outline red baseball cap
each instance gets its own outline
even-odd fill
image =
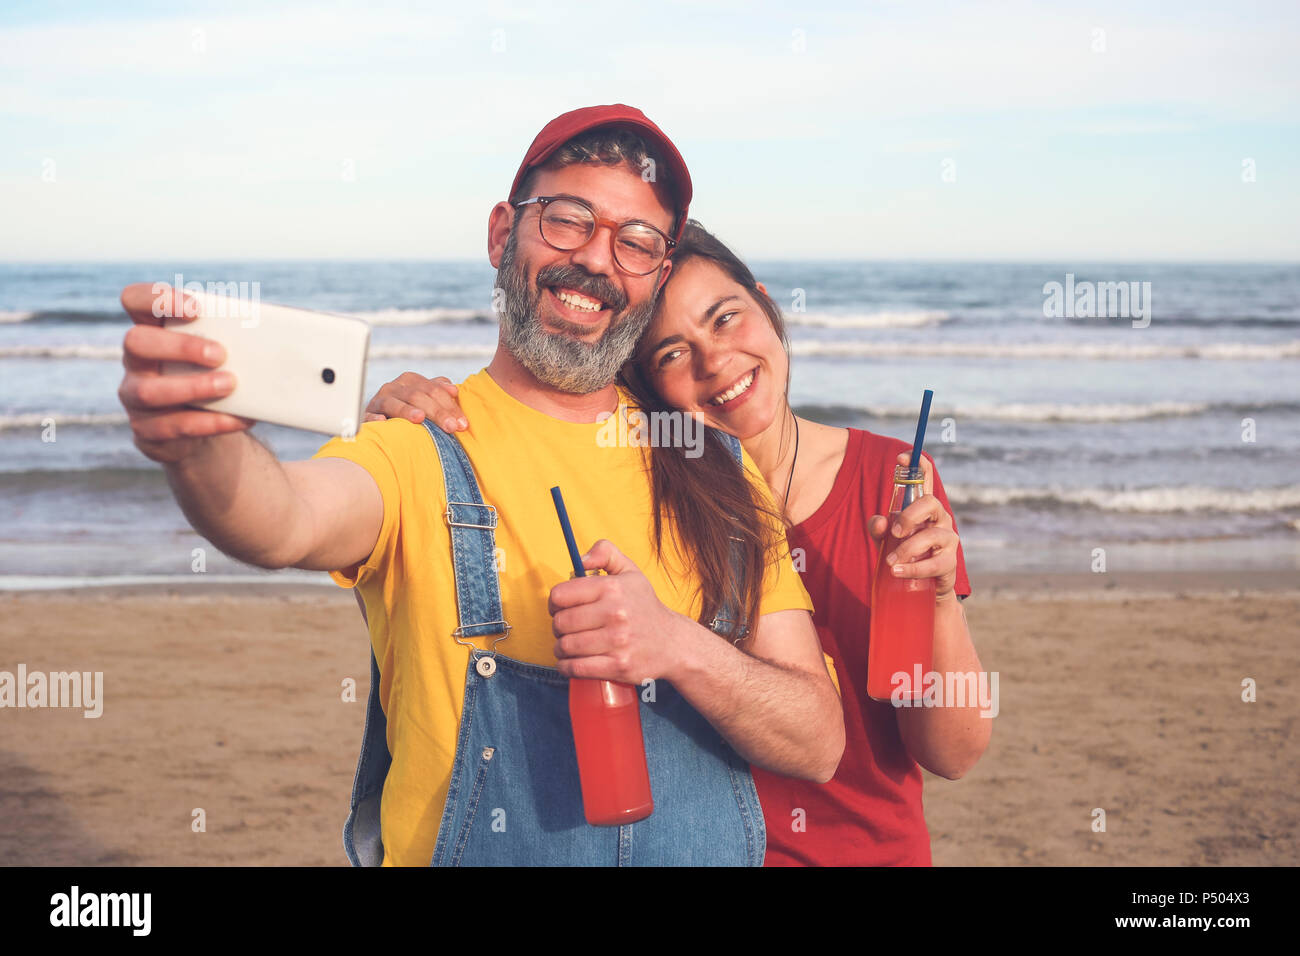
[[[616,126],[631,128],[660,148],[660,161],[668,166],[669,186],[674,195],[677,208],[677,223],[674,238],[679,240],[685,227],[692,193],[692,184],[686,164],[677,149],[664,133],[638,109],[622,104],[613,104],[579,108],[556,117],[539,132],[529,148],[512,183],[509,194],[511,200],[529,171],[542,165],[567,142],[580,134],[599,127]]]

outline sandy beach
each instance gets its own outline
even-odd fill
[[[989,752],[958,782],[927,777],[925,801],[936,865],[1291,865],[1299,864],[1300,766],[1293,758],[1300,650],[1300,592],[1287,574],[978,577],[966,611],[985,668],[1000,673],[1000,707]],[[0,671],[103,671],[103,716],[89,719],[75,709],[0,709],[0,863],[10,865],[346,865],[340,839],[362,727],[367,687],[367,645],[359,614],[348,591],[308,586],[222,589],[193,586],[0,594]],[[1256,702],[1241,700],[1245,677],[1256,682]],[[1095,808],[1105,810],[1105,833],[1092,830]],[[355,703],[342,699],[348,678],[356,681]],[[201,809],[205,831],[192,828]]]

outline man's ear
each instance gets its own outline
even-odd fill
[[[502,201],[494,206],[489,216],[488,229],[488,250],[490,262],[494,268],[498,268],[510,235],[516,210],[507,202]]]
[[[765,295],[769,295],[765,286],[763,282],[756,282],[756,286],[759,291]]]
[[[667,279],[673,267],[673,263],[671,258],[666,258],[662,264],[656,290],[656,292],[661,291],[663,286]]]

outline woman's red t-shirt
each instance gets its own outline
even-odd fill
[[[905,441],[850,428],[847,449],[830,494],[814,514],[787,532],[796,567],[815,605],[814,621],[824,651],[834,660],[844,706],[847,745],[834,778],[822,785],[752,768],[768,831],[765,865],[931,865],[930,841],[923,814],[921,770],[902,744],[893,705],[869,699],[866,689],[871,587],[879,549],[866,528],[872,515],[888,513],[897,455],[911,448]],[[955,592],[962,596],[971,594],[963,553],[958,547]],[[933,492],[947,512],[952,513],[936,468]]]

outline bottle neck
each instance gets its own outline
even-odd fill
[[[902,511],[924,495],[923,472],[919,466],[913,470],[904,465],[898,465],[895,469],[893,491],[891,498],[890,514],[894,514]]]

